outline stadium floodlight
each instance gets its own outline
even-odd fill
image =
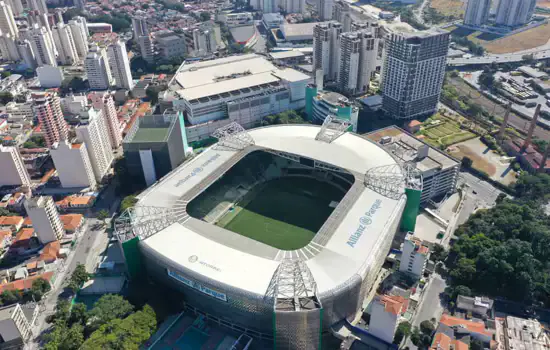
[[[365,186],[387,197],[395,199],[399,199],[404,192],[405,188],[409,188],[413,189],[422,190],[422,174],[413,165],[408,163],[403,165],[395,164],[377,167],[369,169],[365,174]]]
[[[141,239],[147,238],[164,229],[172,224],[188,217],[188,214],[185,213],[185,209],[181,210],[177,208],[152,207],[148,206],[137,206],[128,209],[117,218],[114,225],[116,235],[122,243],[137,236]]]
[[[275,309],[293,311],[297,308],[304,309],[319,307],[319,303],[317,297],[317,285],[310,271],[305,262],[299,259],[290,259],[288,258],[281,261],[273,275],[265,295],[265,299],[273,299]]]
[[[351,124],[349,121],[336,118],[328,114],[323,123],[321,129],[317,135],[315,139],[329,143],[330,143],[345,133]]]
[[[215,130],[212,134],[212,136],[218,139],[218,145],[226,147],[233,149],[243,150],[247,147],[255,144],[254,140],[246,130],[239,124],[235,122],[231,122],[231,123],[225,126],[219,128]]]

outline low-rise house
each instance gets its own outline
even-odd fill
[[[24,218],[20,216],[4,216],[0,217],[0,230],[10,230],[14,233],[18,232],[21,228],[23,226]]]
[[[441,318],[436,333],[444,333],[450,336],[454,336],[454,339],[462,339],[466,337],[479,340],[488,346],[492,339],[492,334],[486,328],[484,322],[478,322],[448,315],[449,314],[444,314]]]
[[[388,343],[392,344],[396,329],[403,314],[407,311],[408,305],[408,301],[404,298],[400,296],[380,295],[375,297],[372,303],[370,323],[369,326],[369,333],[378,338]]]
[[[469,345],[461,341],[453,338],[444,333],[436,333],[434,337],[431,345],[430,350],[469,350]]]
[[[458,309],[476,316],[483,318],[488,316],[492,309],[494,301],[492,299],[485,297],[470,297],[458,295],[456,305]]]
[[[53,271],[49,271],[41,274],[35,275],[24,279],[16,280],[11,282],[0,284],[0,294],[7,290],[16,291],[26,292],[30,290],[32,286],[32,284],[36,279],[41,278],[51,283],[54,273]]]
[[[79,230],[82,226],[84,222],[84,218],[82,214],[64,214],[66,215],[61,215],[60,218],[63,224],[63,226],[67,234],[73,234]]]
[[[59,256],[60,248],[60,242],[58,241],[52,241],[45,245],[41,253],[40,252],[39,261],[43,261],[47,264],[55,262]]]

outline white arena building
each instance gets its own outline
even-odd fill
[[[318,349],[321,335],[336,323],[346,319],[350,322],[361,310],[365,295],[370,290],[387,254],[404,212],[409,209],[406,192],[410,189],[418,190],[422,182],[404,165],[398,164],[391,154],[374,142],[353,133],[344,132],[350,125],[328,117],[322,127],[309,125],[283,125],[258,128],[246,131],[235,122],[215,132],[219,142],[191,160],[185,163],[141,194],[137,205],[119,218],[115,225],[130,275],[145,265],[150,277],[179,289],[188,308],[218,323],[260,339],[273,340],[274,347],[280,349]],[[288,168],[300,169],[301,176],[322,178],[326,181],[349,181],[348,190],[308,245],[296,250],[281,250],[191,216],[187,210],[188,204],[248,155],[259,150],[277,157],[276,163]],[[271,165],[260,178],[264,181],[289,174]]]

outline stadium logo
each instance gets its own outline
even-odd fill
[[[190,263],[194,263],[198,261],[198,256],[194,255],[193,255],[189,257],[188,260]]]
[[[347,242],[348,245],[354,249],[355,245],[359,240],[368,227],[372,224],[373,216],[376,212],[381,206],[382,201],[379,199],[377,199],[372,206],[369,211],[366,212],[359,220],[360,224],[353,234],[349,238]]]
[[[190,179],[203,171],[204,167],[208,166],[209,164],[213,162],[220,157],[220,153],[216,153],[202,164],[198,167],[193,169],[191,173],[186,176],[178,181],[175,186],[178,187]]]

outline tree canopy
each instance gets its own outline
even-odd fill
[[[133,310],[133,306],[126,300],[122,296],[113,294],[106,294],[101,297],[94,305],[93,309],[88,314],[88,318],[90,322],[90,328],[95,329],[117,318],[123,318],[130,314]]]
[[[306,124],[307,122],[294,110],[289,110],[278,114],[272,115],[265,117],[262,121],[262,125],[290,124]]]
[[[69,289],[73,290],[73,292],[77,292],[85,282],[89,280],[89,274],[86,270],[85,266],[82,264],[78,264],[80,265],[77,265],[70,278],[68,286]]]

